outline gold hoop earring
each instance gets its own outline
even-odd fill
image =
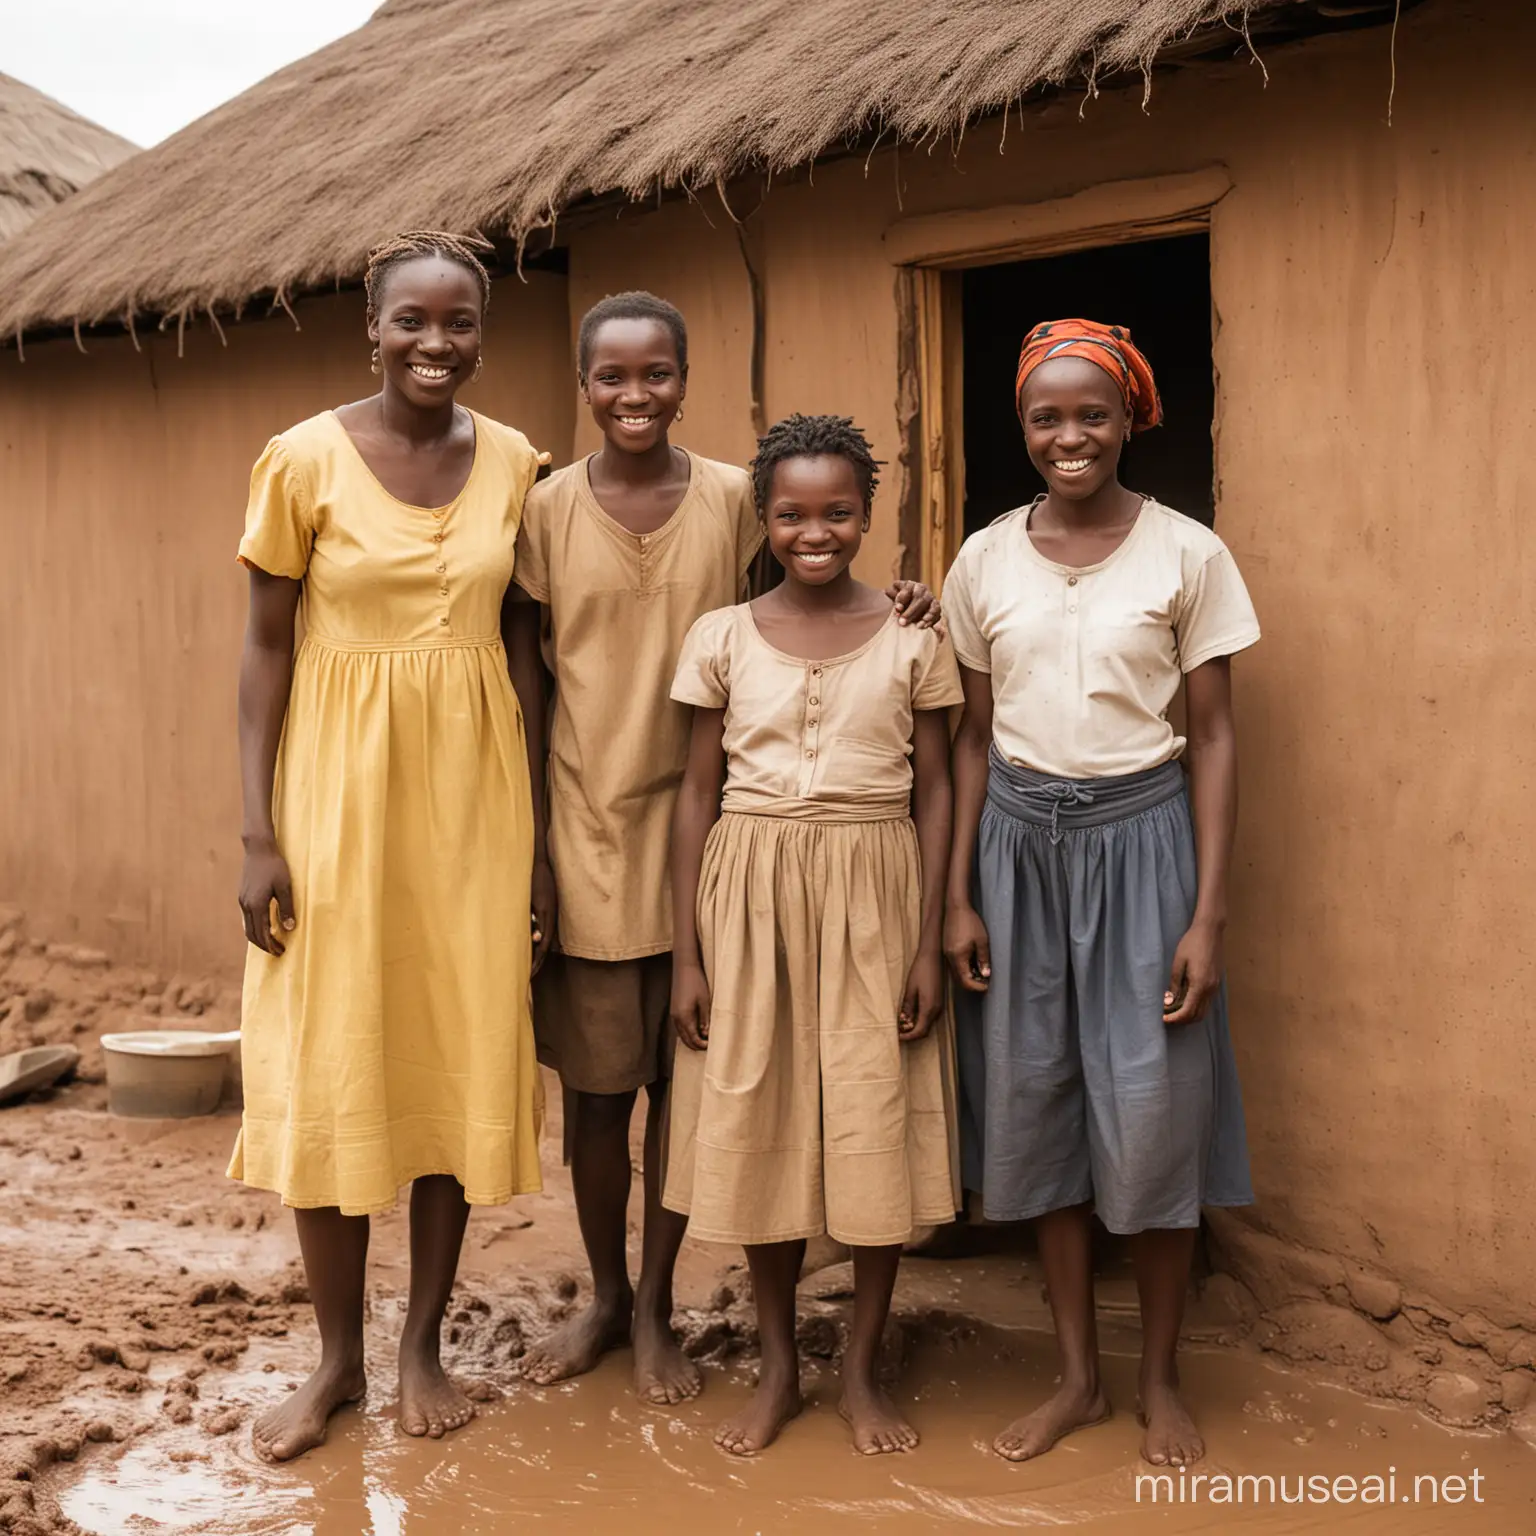
[[[684,417],[684,412],[682,406],[680,405],[676,413],[675,418],[676,421],[681,422]]]
[[[481,375],[483,364],[483,355],[477,357],[476,363],[473,371],[471,383],[478,381]]]
[[[382,368],[380,350],[378,346],[375,346],[372,352],[371,361],[371,372],[377,376],[382,373]]]

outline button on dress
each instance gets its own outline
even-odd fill
[[[448,506],[426,509],[399,502],[375,478],[337,417],[328,411],[272,439],[253,471],[241,561],[302,582],[303,641],[297,654],[274,786],[275,833],[293,879],[297,921],[279,958],[248,948],[243,999],[244,1118],[229,1174],[297,1206],[366,1214],[391,1207],[401,1186],[422,1175],[451,1174],[474,1204],[494,1204],[540,1187],[538,1144],[541,1106],[528,1001],[533,824],[524,731],[498,627],[524,498],[537,472],[536,452],[519,432],[475,414],[476,458],[464,488]]]

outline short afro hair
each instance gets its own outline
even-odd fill
[[[868,439],[848,416],[795,414],[776,423],[758,442],[758,452],[750,464],[755,499],[759,512],[765,508],[771,493],[774,471],[784,461],[804,457],[837,456],[849,461],[860,484],[866,513],[870,510],[878,484],[881,461],[874,459]]]
[[[582,318],[578,333],[578,373],[582,381],[586,378],[597,333],[603,324],[612,320],[653,320],[665,326],[672,335],[680,372],[687,373],[687,327],[682,313],[671,303],[649,292],[637,290],[608,295],[592,306]]]

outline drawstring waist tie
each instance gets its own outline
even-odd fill
[[[1184,792],[1184,774],[1176,760],[1137,774],[1085,780],[1069,780],[1046,775],[1008,761],[993,744],[989,750],[988,804],[999,812],[1024,823],[1048,828],[1052,843],[1058,843],[1066,832],[1129,819],[1166,802]]]

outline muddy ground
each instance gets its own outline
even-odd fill
[[[1191,1310],[1189,1375],[1217,1472],[1297,1476],[1403,1470],[1449,1478],[1480,1471],[1484,1498],[1449,1509],[1404,1501],[1401,1510],[1144,1508],[1137,1504],[1134,1289],[1109,1252],[1099,1296],[1117,1418],[1030,1467],[1009,1467],[984,1450],[992,1432],[1048,1394],[1053,1358],[1041,1288],[1019,1233],[974,1230],[947,1256],[912,1257],[904,1267],[887,1362],[925,1442],[913,1457],[856,1459],[836,1418],[831,1373],[847,1321],[848,1269],[829,1246],[802,1285],[801,1331],[813,1406],[769,1454],[745,1466],[713,1450],[711,1427],[749,1389],[755,1339],[739,1252],[689,1243],[678,1280],[688,1349],[708,1365],[705,1397],[676,1410],[642,1408],[630,1396],[622,1353],[585,1381],[540,1392],[517,1378],[525,1347],[581,1304],[583,1266],[567,1177],[559,1165],[558,1092],[551,1092],[545,1192],[473,1216],[448,1331],[448,1366],[482,1398],[481,1420],[443,1444],[409,1442],[392,1428],[390,1363],[406,1294],[404,1210],[374,1222],[368,1341],[371,1381],[366,1404],[338,1418],[329,1446],[285,1470],[257,1463],[246,1444],[252,1414],[303,1377],[314,1339],[291,1222],[274,1199],[224,1179],[235,1112],[184,1122],[116,1120],[107,1113],[99,1034],[138,1023],[226,1029],[238,1022],[235,990],[202,978],[168,978],[113,966],[107,956],[30,937],[21,914],[0,908],[0,1051],[64,1040],[83,1050],[76,1081],[0,1112],[0,1530],[19,1536],[155,1531],[388,1536],[538,1530],[942,1531],[970,1526],[1080,1525],[1096,1531],[1536,1531],[1536,1429],[1530,1408],[1536,1335],[1434,1311],[1434,1302],[1224,1224],[1212,1246],[1214,1261],[1238,1272],[1204,1274]]]

